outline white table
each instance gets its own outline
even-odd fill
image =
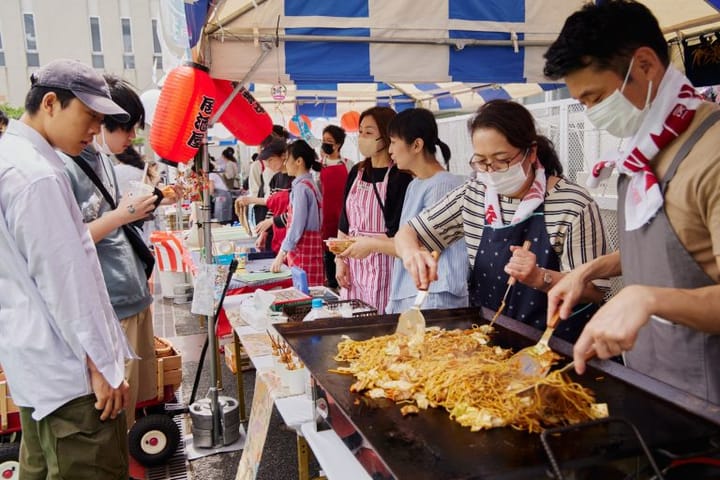
[[[314,405],[311,399],[304,394],[288,396],[286,391],[270,388],[274,403],[286,425],[296,431],[298,444],[298,464],[300,480],[308,480],[308,446],[311,450],[328,480],[371,480],[370,476],[333,430],[317,431],[314,418]],[[249,342],[266,331],[255,328],[269,325],[268,329],[273,335],[277,334],[272,326],[272,322],[277,322],[280,318],[268,315],[264,318],[259,318],[257,313],[250,308],[254,293],[229,296],[224,300],[224,307],[237,341],[242,344],[261,379],[269,375],[274,375],[272,354],[259,352]],[[238,372],[240,372],[239,353],[236,357]]]

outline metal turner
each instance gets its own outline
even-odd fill
[[[419,343],[424,339],[426,322],[421,310],[423,304],[428,295],[428,289],[423,290],[418,290],[414,303],[410,309],[400,314],[397,327],[395,333],[407,336],[411,341],[414,340]],[[439,252],[433,251],[430,255],[437,261],[439,257]]]
[[[552,364],[552,352],[548,344],[551,337],[559,321],[559,309],[553,316],[548,324],[546,329],[537,344],[525,348],[515,353],[508,361],[518,362],[520,374],[529,377],[544,377],[548,372]]]

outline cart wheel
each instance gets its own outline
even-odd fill
[[[137,420],[128,433],[129,449],[131,455],[141,464],[145,466],[154,466],[164,463],[176,452],[180,439],[180,432],[178,427],[172,419],[166,415],[160,414],[151,414]]]
[[[5,480],[15,480],[19,479],[19,443],[9,443],[7,444],[0,444],[0,479]]]

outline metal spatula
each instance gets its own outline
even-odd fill
[[[516,395],[520,395],[532,390],[537,386],[538,382],[542,379],[549,373],[549,369],[540,377],[539,377],[530,384],[520,389],[515,392]],[[564,373],[574,367],[574,361],[571,361],[561,368],[556,371],[560,374]]]
[[[398,319],[398,324],[396,330],[396,334],[400,334],[421,342],[424,337],[426,322],[421,310],[422,305],[427,297],[428,293],[427,289],[423,290],[418,290],[413,306],[401,314]],[[431,255],[437,261],[440,253],[433,251]]]
[[[501,303],[498,309],[492,318],[489,326],[492,326],[504,309],[506,305],[506,300],[511,289],[515,285],[518,280],[514,277],[510,276],[507,281],[507,287],[502,299]],[[522,246],[523,250],[529,250],[532,244],[531,240],[526,240]]]
[[[529,377],[541,377],[546,375],[552,364],[551,354],[552,352],[548,345],[548,343],[556,327],[559,320],[559,309],[553,316],[547,326],[545,331],[537,344],[523,349],[514,354],[509,361],[517,362],[519,366],[519,371],[521,375]]]

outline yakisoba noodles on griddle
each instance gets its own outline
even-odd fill
[[[351,386],[351,390],[372,398],[386,398],[405,404],[401,409],[406,414],[430,407],[443,407],[449,412],[452,419],[474,431],[506,426],[538,433],[545,427],[576,423],[608,415],[603,406],[595,404],[592,392],[559,373],[551,373],[543,379],[524,379],[519,375],[517,366],[510,358],[513,351],[490,345],[489,335],[493,328],[485,325],[465,330],[427,329],[423,344],[407,345],[406,338],[394,334],[358,341],[347,338],[340,342],[335,360],[349,362],[349,366],[331,370],[338,373],[354,375],[357,381]],[[548,361],[555,361],[558,357],[550,351]],[[517,393],[532,383],[537,383],[536,387]]]

